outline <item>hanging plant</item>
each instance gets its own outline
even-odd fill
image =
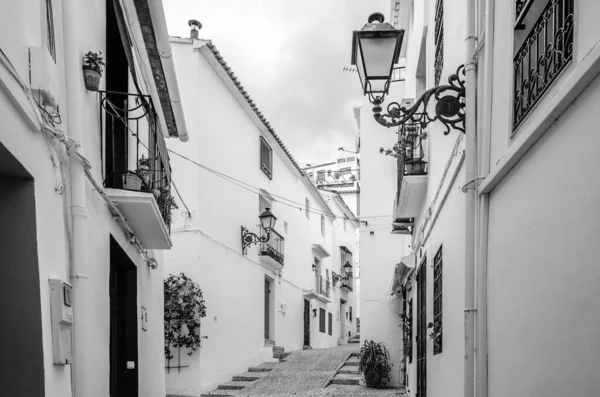
[[[386,384],[390,379],[390,374],[392,366],[390,360],[389,353],[383,342],[377,343],[371,340],[371,341],[366,340],[360,350],[359,369],[359,373],[362,374],[368,388],[380,388]]]
[[[84,65],[82,65],[83,72],[84,76],[84,81],[87,89],[91,91],[98,91],[103,70],[105,64],[102,56],[102,52],[95,53],[90,51],[84,55]]]
[[[206,307],[200,287],[182,272],[178,276],[170,274],[168,278],[164,280],[164,316],[165,356],[167,360],[173,359],[172,348],[184,347],[191,350],[187,353],[190,357],[195,350],[201,346],[201,340],[208,337],[200,335],[200,319],[206,316]]]
[[[165,224],[170,227],[172,220],[172,211],[179,208],[175,200],[175,199],[172,195],[169,187],[164,187],[166,188],[158,189],[156,197],[157,205],[161,210]]]
[[[400,317],[402,320],[402,322],[398,327],[402,327],[403,333],[403,349],[402,353],[403,355],[403,359],[412,356],[412,342],[411,338],[412,330],[412,321],[411,317],[401,312]]]

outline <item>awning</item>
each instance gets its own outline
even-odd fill
[[[415,268],[416,262],[416,258],[414,254],[413,254],[402,257],[401,262],[395,265],[392,288],[391,289],[390,296],[401,292],[401,288],[405,280],[411,272]]]

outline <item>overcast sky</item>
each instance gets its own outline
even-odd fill
[[[299,162],[324,162],[336,158],[339,146],[354,151],[356,128],[352,107],[364,103],[357,74],[342,72],[343,66],[350,66],[352,31],[362,27],[371,13],[378,11],[388,15],[389,0],[163,0],[169,32],[173,36],[189,37],[188,19],[197,19],[203,24],[199,37],[212,40],[266,117]]]

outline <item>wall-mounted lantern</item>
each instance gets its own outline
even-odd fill
[[[349,261],[346,261],[346,262],[343,267],[344,277],[344,278],[349,279],[351,279],[353,275],[352,272],[352,266]]]
[[[259,217],[261,224],[262,229],[265,231],[265,235],[259,237],[258,235],[249,231],[243,226],[241,226],[242,252],[245,256],[247,248],[253,244],[261,243],[265,243],[269,241],[271,230],[274,228],[277,218],[271,213],[270,208],[266,208],[266,209]]]
[[[312,266],[312,271],[315,272],[316,272],[317,267],[315,263],[313,263]]]
[[[317,315],[317,309],[315,308],[316,309],[312,309],[313,313],[313,317],[315,317],[316,319]]]

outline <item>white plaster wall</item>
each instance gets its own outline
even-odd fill
[[[229,78],[214,71],[212,54],[193,51],[189,40],[174,39],[172,43],[177,74],[187,82],[181,89],[189,131],[194,132],[188,143],[169,141],[169,148],[206,166],[252,186],[246,190],[172,154],[173,177],[184,201],[191,213],[191,218],[175,216],[172,237],[176,247],[165,254],[165,274],[184,272],[199,283],[205,294],[208,311],[202,326],[202,334],[208,336],[203,348],[188,358],[190,367],[167,374],[167,389],[169,393],[185,394],[206,392],[250,366],[272,358],[272,349],[264,347],[264,277],[272,278],[274,335],[270,338],[288,351],[301,349],[303,344],[303,317],[304,301],[301,289],[315,289],[312,244],[320,244],[331,253],[333,222],[326,216],[326,234],[321,236],[320,214],[311,213],[308,220],[304,211],[304,198],[309,198],[312,212],[324,210],[297,172],[292,170],[282,151],[268,134],[264,135],[273,149],[273,180],[269,179],[259,168],[260,131],[250,116],[231,94]],[[250,246],[246,256],[241,255],[240,229],[242,225],[256,233],[259,222],[259,196],[256,188],[263,188],[271,194],[295,201],[274,201],[271,210],[278,219],[275,229],[285,238],[284,267],[280,276],[260,265],[256,246]],[[311,346],[318,348],[336,346],[337,340],[335,332],[331,336],[318,332],[318,317],[313,319],[311,310]],[[322,307],[335,314],[335,305],[312,300],[310,309]],[[332,270],[331,257],[321,261],[324,278],[326,269]],[[287,304],[285,314],[278,310],[279,302]],[[288,223],[288,232],[284,231],[284,222]]]
[[[597,336],[600,322],[598,286],[600,275],[597,264],[599,227],[600,190],[596,181],[600,166],[596,149],[600,142],[595,114],[600,97],[600,79],[596,78],[582,94],[490,194],[489,263],[489,378],[490,396],[511,395],[597,395],[600,385],[596,370],[599,366],[600,346]],[[574,153],[567,162],[564,153]],[[561,243],[555,243],[558,235]]]
[[[90,369],[94,372],[88,376],[91,390],[100,395],[108,395],[109,381],[109,249],[110,235],[114,237],[138,268],[138,307],[143,306],[149,310],[148,332],[143,331],[138,323],[138,352],[139,394],[145,396],[164,396],[162,285],[161,254],[156,253],[159,269],[150,270],[133,247],[128,242],[122,230],[113,219],[104,202],[86,181],[86,192],[88,215],[88,297],[89,309],[87,314]],[[8,101],[7,92],[13,92],[25,103],[22,93],[2,68],[0,92],[0,140],[35,178],[36,210],[42,306],[42,323],[44,338],[44,360],[46,371],[46,396],[71,396],[70,367],[52,365],[52,351],[48,278],[58,277],[69,281],[69,252],[68,233],[65,229],[63,198],[54,192],[60,173],[52,167],[47,146],[40,132],[32,129],[18,108]],[[61,1],[53,1],[54,9],[60,106],[63,122],[60,126],[66,133],[68,112],[65,100],[64,78],[79,79],[79,85],[84,101],[81,105],[82,119],[82,151],[91,162],[94,178],[101,183],[100,142],[97,95],[84,89],[82,75],[64,76],[63,62]],[[28,81],[28,47],[41,43],[41,31],[37,21],[41,19],[39,1],[22,1],[0,16],[0,47],[15,66],[23,80]],[[72,34],[78,34],[81,54],[90,50],[102,50],[105,54],[105,1],[80,6],[81,19],[86,21],[85,29]],[[63,156],[63,167],[68,171],[68,164]],[[56,144],[62,154],[61,145]],[[68,194],[68,173],[66,177]]]
[[[396,193],[397,179],[395,159],[379,154],[379,147],[389,148],[393,146],[397,139],[393,129],[384,128],[374,121],[371,106],[365,105],[361,110],[361,192],[360,203],[361,221],[367,221],[367,225],[361,222],[360,235],[360,330],[361,345],[366,339],[385,343],[390,352],[393,365],[391,385],[398,385],[397,370],[401,357],[402,341],[401,330],[398,326],[401,309],[400,300],[391,298],[390,294],[395,265],[404,256],[405,236],[390,234],[392,218],[393,202]],[[402,87],[397,88],[401,95]]]

